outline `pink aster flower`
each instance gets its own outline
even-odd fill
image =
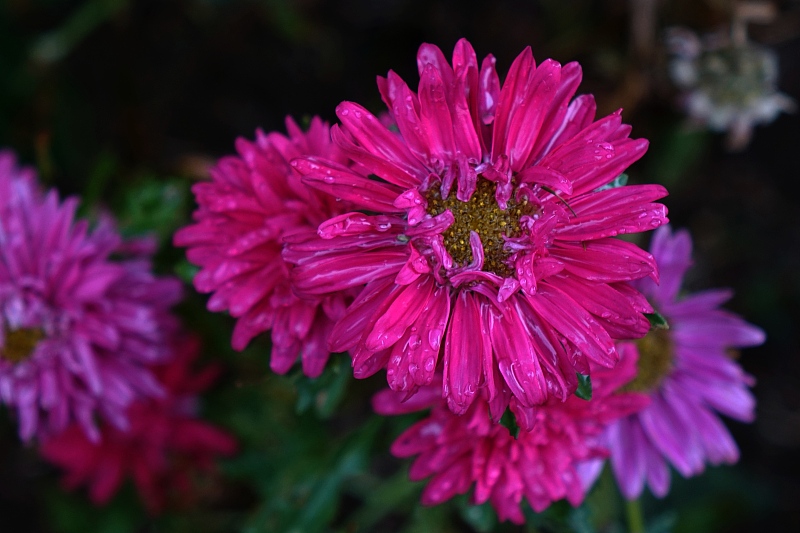
[[[91,231],[87,222],[74,220],[78,199],[70,198],[61,203],[55,191],[41,192],[30,169],[17,169],[13,154],[4,151],[0,155],[0,400],[17,411],[20,437],[24,440],[60,432],[75,420],[91,438],[97,439],[96,414],[120,428],[127,427],[123,411],[136,397],[158,395],[162,392],[147,365],[166,360],[170,355],[163,342],[177,325],[168,308],[179,300],[182,288],[176,279],[153,276],[145,251],[122,241],[109,220],[102,221]],[[139,256],[112,261],[112,254],[129,255],[134,250]]]
[[[763,331],[719,307],[733,295],[729,290],[709,290],[689,295],[678,295],[684,275],[691,263],[691,238],[685,230],[672,233],[669,227],[661,227],[653,236],[651,251],[657,260],[661,274],[660,286],[645,280],[638,283],[639,288],[668,322],[669,330],[655,329],[639,341],[624,343],[632,351],[638,351],[638,376],[625,389],[648,394],[652,400],[648,408],[613,423],[606,432],[607,443],[611,451],[610,462],[622,492],[627,499],[637,499],[646,483],[655,495],[662,497],[668,492],[670,483],[668,463],[686,478],[701,473],[706,464],[735,463],[739,456],[738,448],[720,419],[719,413],[744,422],[753,421],[755,400],[748,388],[755,382],[731,357],[732,349],[762,344],[766,338]]]
[[[200,208],[194,213],[195,223],[178,231],[174,239],[175,245],[188,247],[187,258],[202,269],[193,280],[197,291],[213,294],[207,304],[210,311],[227,311],[237,320],[232,339],[233,348],[241,351],[257,335],[271,328],[272,345],[271,368],[278,373],[286,373],[300,356],[304,373],[315,378],[322,372],[330,353],[325,344],[333,323],[344,308],[343,294],[303,299],[294,296],[289,279],[289,267],[280,256],[284,238],[313,232],[322,221],[342,212],[346,206],[327,195],[306,187],[289,163],[291,159],[306,155],[322,156],[343,165],[348,161],[331,141],[329,126],[316,116],[305,134],[290,117],[286,119],[288,137],[276,132],[265,134],[259,130],[253,143],[240,137],[235,144],[239,155],[223,157],[211,171],[212,181],[197,184],[192,188]]]
[[[155,367],[154,371],[167,394],[160,398],[137,401],[128,408],[129,428],[125,431],[111,425],[103,425],[101,442],[92,442],[76,424],[43,442],[41,452],[46,459],[65,470],[62,482],[70,490],[82,485],[88,486],[90,499],[98,506],[107,503],[118,490],[126,477],[131,477],[149,511],[155,514],[163,509],[169,498],[178,498],[184,501],[193,495],[193,476],[200,471],[211,471],[217,456],[232,454],[236,448],[235,440],[226,432],[197,417],[198,395],[211,385],[218,373],[216,368],[208,367],[198,372],[191,370],[199,351],[199,343],[193,337],[173,340],[171,347],[176,353],[175,358],[168,364]]]
[[[479,505],[489,500],[501,519],[519,523],[525,521],[519,505],[524,497],[535,511],[540,512],[556,501],[565,498],[574,506],[580,505],[586,493],[581,467],[587,459],[607,457],[608,453],[599,438],[608,423],[641,409],[647,402],[647,396],[635,393],[618,393],[618,389],[633,377],[636,372],[635,355],[612,371],[599,367],[594,374],[593,396],[590,402],[571,395],[564,403],[556,400],[523,413],[518,412],[519,404],[512,399],[511,408],[519,418],[531,418],[531,430],[520,430],[515,438],[506,426],[493,421],[488,404],[481,399],[475,401],[464,415],[455,415],[446,406],[437,387],[424,387],[410,400],[404,402],[402,394],[387,389],[377,394],[372,401],[377,412],[388,415],[409,412],[434,404],[430,416],[409,428],[392,444],[391,452],[398,457],[418,456],[412,464],[409,476],[413,481],[431,478],[422,494],[422,504],[436,505],[473,487],[472,502]]]
[[[619,112],[596,121],[592,96],[573,97],[582,75],[577,62],[562,66],[550,59],[536,66],[529,48],[514,61],[502,88],[491,55],[479,65],[471,45],[463,39],[456,46],[451,67],[437,46],[422,44],[417,59],[421,80],[416,94],[393,71],[377,83],[398,130],[387,129],[378,118],[356,103],[344,102],[336,110],[342,125],[332,128],[332,137],[349,157],[379,179],[368,179],[337,163],[317,157],[304,157],[292,162],[308,184],[364,210],[342,214],[320,224],[317,239],[289,242],[283,256],[296,265],[293,274],[296,292],[303,296],[320,296],[365,285],[333,330],[328,343],[332,351],[351,350],[355,376],[362,379],[386,367],[390,388],[411,393],[430,382],[440,364],[443,372],[443,393],[452,411],[465,413],[482,387],[488,390],[490,401],[508,390],[522,405],[532,407],[554,397],[564,401],[577,387],[576,372],[588,374],[591,361],[612,368],[618,360],[613,338],[639,338],[649,330],[647,301],[626,282],[646,276],[657,277],[651,254],[613,236],[653,229],[666,221],[666,207],[654,201],[667,193],[658,185],[608,187],[623,170],[644,154],[648,141],[629,139],[630,126],[622,124]]]

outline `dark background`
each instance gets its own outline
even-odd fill
[[[87,209],[106,204],[134,230],[141,221],[134,200],[137,193],[158,204],[165,190],[183,196],[171,217],[149,219],[166,244],[170,232],[188,219],[186,185],[204,176],[208,163],[232,150],[236,136],[252,137],[256,128],[283,130],[284,116],[334,118],[333,109],[342,100],[354,100],[377,112],[382,109],[374,78],[393,68],[413,87],[417,81],[415,54],[421,41],[438,44],[448,57],[459,37],[469,38],[480,58],[493,53],[501,78],[518,52],[530,44],[537,60],[580,61],[585,72],[580,92],[594,92],[601,116],[620,107],[635,136],[651,139],[650,152],[629,171],[632,181],[664,183],[671,192],[666,200],[673,226],[690,228],[695,240],[696,266],[688,278],[689,289],[731,286],[737,295],[728,306],[768,332],[766,344],[743,352],[740,363],[757,378],[758,419],[753,425],[729,424],[743,452],[738,466],[713,469],[701,478],[683,482],[675,478],[672,494],[664,501],[646,500],[645,511],[657,515],[673,510],[674,531],[800,531],[800,345],[796,328],[800,320],[800,209],[796,184],[800,176],[800,116],[782,115],[770,125],[757,127],[750,145],[737,153],[726,151],[722,135],[687,128],[668,79],[662,38],[665,27],[682,25],[702,33],[726,27],[735,6],[723,0],[686,0],[654,2],[656,16],[649,21],[653,39],[637,46],[631,35],[632,1],[553,0],[489,2],[446,0],[294,0],[1,0],[0,5],[0,146],[12,147],[26,164],[36,165],[43,180],[66,194],[82,194]],[[37,460],[35,449],[18,444],[11,423],[5,423],[0,442],[0,531],[67,531],[51,501],[54,472]],[[750,25],[751,39],[770,47],[779,55],[781,91],[800,102],[800,1],[772,2],[780,14],[771,23]],[[251,516],[258,507],[259,491],[238,485],[214,504],[241,517]],[[164,247],[160,267],[171,271],[183,255]],[[361,499],[346,492],[335,501],[356,505]],[[479,529],[458,519],[454,531]],[[173,530],[161,523],[140,531]],[[395,530],[391,520],[374,530]],[[225,414],[211,409],[224,425]],[[215,343],[225,345],[224,331]]]

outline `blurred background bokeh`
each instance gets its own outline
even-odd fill
[[[64,194],[81,194],[85,216],[110,208],[128,234],[155,232],[162,240],[158,268],[187,277],[191,270],[181,251],[169,247],[171,232],[188,221],[194,205],[188,189],[219,156],[232,152],[236,136],[253,137],[255,129],[283,130],[284,116],[334,118],[334,107],[343,100],[356,101],[377,112],[383,109],[374,79],[392,68],[413,86],[417,81],[415,53],[421,42],[437,43],[448,56],[458,38],[468,37],[480,57],[493,53],[501,78],[516,55],[530,45],[537,60],[580,61],[585,74],[579,92],[595,94],[601,116],[622,107],[635,136],[651,139],[649,153],[629,171],[631,182],[665,184],[672,225],[689,229],[694,237],[696,266],[689,274],[689,288],[732,287],[737,294],[728,307],[767,330],[767,343],[741,353],[740,364],[757,379],[758,419],[753,425],[729,423],[743,455],[737,466],[712,468],[699,478],[683,481],[673,474],[673,489],[665,500],[644,499],[650,531],[707,532],[800,531],[800,195],[800,114],[781,113],[771,123],[754,126],[750,138],[733,142],[726,132],[713,132],[687,117],[679,102],[685,97],[670,77],[666,29],[679,26],[703,35],[745,31],[744,39],[775,52],[778,90],[800,102],[800,1],[736,2],[729,0],[528,0],[488,2],[453,0],[0,0],[0,146],[10,147]],[[268,373],[266,340],[237,355],[228,347],[230,321],[204,312],[205,298],[191,294],[180,309],[190,328],[203,333],[206,359],[223,361],[228,371],[203,403],[206,415],[239,437],[242,452],[202,483],[197,499],[158,518],[147,517],[129,487],[105,509],[94,510],[81,492],[61,492],[56,471],[39,460],[35,446],[21,446],[7,410],[0,417],[0,532],[298,531],[489,531],[496,526],[488,508],[467,508],[465,498],[433,510],[416,506],[421,485],[405,481],[407,465],[388,456],[388,445],[408,421],[369,419],[368,397],[383,381],[354,382],[343,357],[314,383],[295,373],[279,378]],[[502,531],[625,531],[615,490],[605,477],[579,513],[562,505],[525,527],[500,526]]]

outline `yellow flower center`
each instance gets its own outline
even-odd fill
[[[510,277],[514,271],[507,261],[512,252],[506,249],[504,237],[517,237],[521,234],[520,219],[523,215],[531,215],[535,208],[525,199],[519,202],[510,199],[505,210],[499,207],[495,198],[496,184],[479,176],[476,190],[467,202],[461,202],[453,192],[446,199],[442,198],[438,186],[433,187],[426,193],[427,212],[434,217],[449,209],[456,221],[443,233],[444,246],[456,264],[463,266],[473,261],[473,257],[469,239],[472,230],[480,236],[484,251],[484,261],[483,270],[492,272],[503,277]]]
[[[621,389],[624,391],[647,392],[654,391],[671,371],[674,363],[674,348],[668,331],[664,329],[651,329],[643,338],[636,340],[639,356],[637,363],[637,376]]]
[[[36,347],[39,341],[45,337],[44,331],[38,328],[21,328],[19,329],[6,331],[5,336],[5,345],[0,351],[0,356],[13,363],[18,363],[27,359],[32,353]]]

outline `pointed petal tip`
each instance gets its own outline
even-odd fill
[[[451,412],[459,416],[464,414],[472,404],[474,399],[474,395],[462,395],[462,398],[458,399],[458,400],[454,398],[452,392],[447,395],[447,405]]]
[[[347,101],[343,101],[337,106],[335,111],[337,116],[342,121],[347,120],[342,117],[347,117],[352,113],[350,112],[356,113],[356,117],[359,118],[359,113],[368,113],[367,110],[360,105],[354,102]]]

